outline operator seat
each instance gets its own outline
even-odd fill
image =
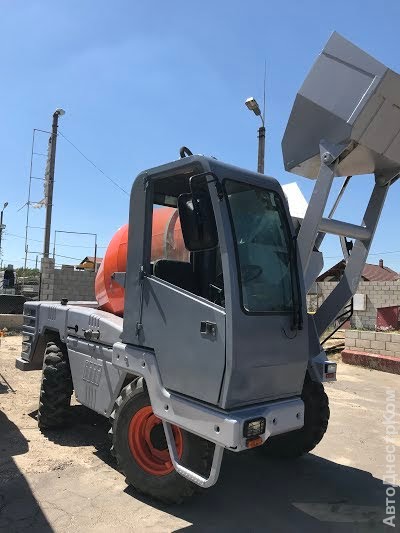
[[[153,271],[153,275],[183,289],[195,294],[198,294],[198,286],[192,264],[188,262],[165,259],[159,259],[154,264]]]

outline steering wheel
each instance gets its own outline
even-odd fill
[[[241,268],[241,279],[242,283],[247,283],[256,279],[261,275],[263,271],[261,267],[257,265],[252,265],[243,265]],[[216,295],[213,301],[220,305],[224,305],[224,293],[223,278],[223,274],[221,271],[216,277],[214,283],[210,284],[210,288],[216,292]]]
[[[263,271],[261,267],[257,265],[254,265],[249,264],[245,265],[242,265],[241,270],[241,279],[242,283],[247,283],[256,279],[261,275]]]

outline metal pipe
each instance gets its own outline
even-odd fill
[[[336,210],[339,203],[349,183],[352,176],[347,176],[345,180],[333,205],[328,215],[328,218],[331,219]]]
[[[331,219],[336,210],[347,187],[349,183],[352,176],[347,176],[341,188],[332,208],[331,209],[328,215],[328,218]],[[340,243],[342,250],[345,261],[348,259],[349,255],[346,238],[345,236],[340,236]],[[317,249],[319,249],[324,239],[325,235],[322,231],[317,236],[315,245]]]
[[[322,218],[319,227],[320,232],[347,237],[359,240],[368,240],[371,236],[371,232],[365,227],[356,225],[333,219]]]
[[[56,239],[57,229],[54,234],[53,250],[53,259],[55,259],[56,245]]]
[[[376,184],[373,190],[366,210],[363,218],[363,222],[370,233],[369,239],[365,240],[356,240],[342,277],[338,284],[328,296],[314,315],[314,321],[319,337],[331,323],[343,307],[355,293],[361,277],[362,270],[365,264],[373,237],[376,229],[389,186],[383,187]]]
[[[36,129],[33,129],[32,138],[31,154],[30,165],[29,180],[27,206],[26,218],[25,237],[25,249],[24,270],[24,274],[27,267],[28,243],[28,231],[29,225],[30,203],[31,188],[32,180],[33,157],[34,151],[35,137]],[[23,281],[22,289],[24,290],[25,278],[24,276]]]
[[[94,272],[97,272],[97,234],[95,234],[95,239],[94,256]]]
[[[2,253],[2,247],[1,249],[2,244],[2,240],[3,226],[3,217],[4,207],[1,211],[0,218],[0,258]]]
[[[2,257],[2,242],[3,224],[3,210],[1,211],[0,222],[0,260]]]
[[[70,231],[62,230],[55,230],[54,236],[53,251],[53,257],[54,259],[56,255],[60,257],[64,257],[69,258],[66,256],[62,256],[58,254],[56,254],[56,237],[57,233],[73,234],[78,235],[87,235],[94,236],[95,243],[94,244],[94,248],[95,258],[94,256],[95,264],[94,271],[96,271],[97,249],[97,233],[85,232]],[[73,259],[75,258],[70,258]]]
[[[337,208],[348,184],[349,183],[352,176],[347,176],[332,207],[328,215],[328,219],[331,219]],[[320,232],[317,236],[315,243],[315,248],[319,249],[324,239],[326,233]]]
[[[264,174],[265,156],[265,128],[263,124],[258,130],[258,162],[257,171],[262,174]]]

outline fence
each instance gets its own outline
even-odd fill
[[[355,310],[351,319],[351,326],[354,328],[374,330],[376,326],[378,310],[384,308],[395,307],[400,306],[400,281],[380,282],[373,282],[361,281],[356,292],[361,295],[365,296],[365,310]],[[336,286],[338,282],[317,282],[314,286],[311,292],[307,296],[307,303],[309,311],[315,311],[323,302]],[[360,300],[364,300],[361,296]]]

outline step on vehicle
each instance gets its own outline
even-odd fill
[[[38,420],[41,429],[60,427],[66,422],[73,391],[78,402],[110,419],[111,449],[128,482],[140,492],[165,502],[180,502],[195,492],[196,487],[208,488],[217,482],[225,449],[238,453],[256,447],[261,455],[292,458],[311,451],[319,442],[328,428],[329,406],[322,382],[336,380],[336,364],[328,360],[319,339],[355,294],[388,191],[400,172],[400,76],[334,32],[312,68],[295,99],[282,144],[285,169],[316,181],[306,213],[292,217],[283,189],[276,179],[201,156],[190,155],[139,174],[132,187],[128,228],[122,228],[111,243],[96,280],[97,303],[33,302],[25,303],[23,351],[16,363],[21,370],[43,369]],[[373,188],[361,225],[323,216],[334,177],[372,174]],[[346,262],[343,278],[314,315],[306,314],[306,294],[324,266],[320,247],[326,234],[339,236]]]

